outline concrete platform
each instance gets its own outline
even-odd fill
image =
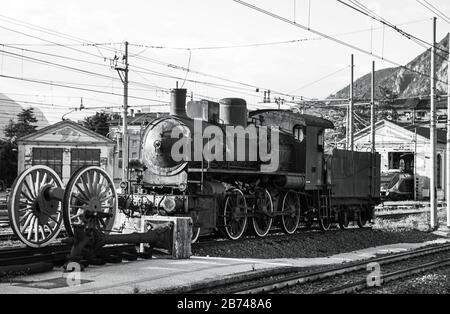
[[[418,248],[432,244],[450,242],[450,239],[440,239],[433,241],[413,244],[409,243],[382,246],[321,258],[277,259],[266,260],[258,259],[241,259],[210,257],[192,257],[188,260],[175,260],[163,258],[156,258],[131,262],[124,262],[116,265],[110,264],[103,266],[90,266],[84,272],[65,274],[60,268],[48,273],[23,277],[17,277],[8,282],[0,284],[0,294],[20,293],[45,294],[84,293],[91,294],[100,293],[104,294],[113,293],[124,294],[157,292],[158,290],[190,285],[202,281],[214,279],[229,275],[261,269],[290,266],[301,267],[337,264],[344,262],[367,259],[374,257],[378,254],[394,253]]]

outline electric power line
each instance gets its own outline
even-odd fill
[[[359,47],[336,38],[319,31],[309,28],[301,24],[292,22],[290,20],[276,14],[241,0],[231,0],[233,1],[254,10],[269,16],[302,29],[323,37],[329,40],[357,51],[362,53],[368,55],[392,64],[411,72],[416,73],[423,76],[430,77],[430,75],[421,72],[400,64],[399,63],[383,57],[378,55]],[[436,79],[438,81],[448,86],[448,82]]]

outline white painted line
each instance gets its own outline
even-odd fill
[[[169,263],[169,264],[176,265],[180,265],[197,264],[206,264],[213,265],[226,266],[229,264],[218,263],[210,261],[199,261],[191,260],[187,260],[185,261],[178,261]]]
[[[234,261],[242,263],[246,263],[251,264],[251,263],[267,265],[284,266],[292,266],[292,264],[284,263],[271,262],[267,262],[263,260],[257,260],[243,259],[235,258],[215,257],[196,257],[194,258],[210,259],[217,260],[230,261]],[[234,264],[230,264],[231,267]]]
[[[164,267],[152,266],[148,266],[150,267],[144,267],[143,269],[161,270],[166,270],[175,271],[173,270],[180,271],[184,271],[185,269],[178,268],[172,267]]]

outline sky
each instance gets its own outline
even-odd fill
[[[119,110],[122,103],[123,85],[111,61],[115,56],[122,58],[125,40],[129,43],[129,104],[137,110],[167,111],[168,89],[174,88],[177,82],[197,98],[218,99],[228,97],[240,97],[246,99],[251,109],[267,108],[268,104],[261,104],[263,90],[269,90],[286,95],[276,95],[291,101],[291,95],[313,98],[324,98],[346,86],[350,80],[350,54],[355,54],[355,77],[369,73],[373,59],[378,69],[394,65],[323,38],[303,29],[253,10],[232,0],[149,0],[109,1],[99,0],[58,1],[54,0],[16,0],[2,3],[0,19],[0,75],[17,78],[0,77],[0,92],[26,106],[40,107],[51,123],[60,121],[63,116],[75,120],[109,107]],[[426,49],[386,27],[334,0],[248,0],[248,2],[302,25],[306,26],[400,64],[405,64]],[[383,0],[373,1],[358,1],[400,28],[428,42],[432,40],[432,13],[415,0]],[[441,19],[437,20],[437,41],[441,40],[450,30],[450,25]],[[450,2],[446,0],[426,0],[446,14],[450,16]],[[295,42],[220,49],[199,49],[195,48],[240,46],[295,40]],[[80,106],[81,97],[86,110],[69,112]],[[54,85],[34,83],[22,79],[50,82]],[[86,89],[64,88],[55,84]],[[189,72],[181,70],[175,66],[189,68]]]

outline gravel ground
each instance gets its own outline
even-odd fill
[[[364,291],[365,294],[450,294],[450,268],[445,268],[418,276],[408,278],[398,281],[388,283],[382,287],[377,289],[372,289]]]
[[[306,258],[323,257],[367,248],[377,246],[399,243],[418,243],[437,239],[439,236],[414,230],[409,230],[400,232],[380,230],[373,230],[368,228],[362,229],[355,228],[343,231],[339,230],[335,230],[326,232],[310,231],[301,231],[291,236],[271,236],[267,238],[253,238],[243,239],[235,242],[229,241],[218,241],[213,244],[210,242],[194,244],[192,247],[192,254],[198,256],[207,256],[241,258],[260,258],[264,259],[277,258]]]

